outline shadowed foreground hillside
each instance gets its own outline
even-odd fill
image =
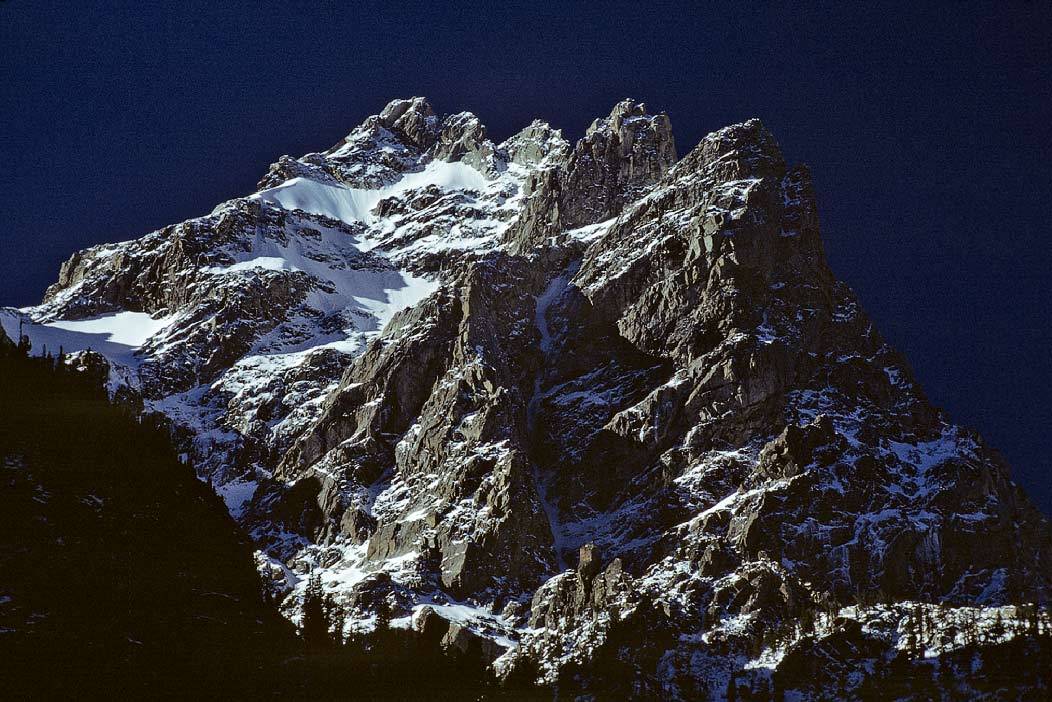
[[[0,534],[0,639],[7,690],[15,694],[105,691],[132,694],[184,684],[189,675],[201,686],[222,679],[232,655],[248,658],[271,642],[291,639],[292,631],[264,607],[248,544],[218,499],[171,450],[166,430],[109,403],[91,369],[72,370],[45,358],[26,358],[9,349],[0,361],[0,476],[4,528]]]
[[[0,339],[0,673],[4,698],[231,698],[306,696],[323,699],[405,699],[411,689],[432,699],[487,699],[516,692],[490,690],[475,667],[395,630],[369,647],[303,646],[290,625],[263,600],[249,544],[216,496],[172,450],[166,429],[109,402],[88,355],[74,361],[27,357],[5,338]]]

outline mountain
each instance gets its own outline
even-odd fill
[[[145,415],[162,414],[201,479],[210,481],[255,544],[257,566],[285,615],[298,624],[310,572],[348,613],[348,631],[369,631],[379,610],[455,649],[481,651],[499,676],[526,676],[573,694],[685,700],[794,692],[797,699],[873,698],[940,672],[963,694],[996,700],[1049,686],[1048,674],[1025,672],[1004,681],[993,673],[1007,650],[1033,663],[1045,660],[1052,595],[1052,529],[1011,480],[1006,463],[973,432],[955,425],[926,399],[904,358],[887,345],[825,259],[810,172],[786,163],[772,135],[757,119],[719,129],[678,160],[669,118],[625,99],[573,144],[539,121],[498,145],[470,112],[438,117],[426,99],[395,100],[328,151],[278,159],[250,196],[222,203],[210,213],[125,243],[97,246],[72,255],[38,307],[0,312],[8,336],[78,358],[90,349],[106,358],[106,384],[113,399]],[[965,664],[979,646],[990,655],[987,664]]]

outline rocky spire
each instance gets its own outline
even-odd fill
[[[774,137],[758,118],[753,118],[744,122],[728,126],[708,135],[676,165],[677,176],[687,171],[696,173],[708,182],[731,181],[748,177],[762,177],[783,174],[787,168],[780,149]]]
[[[584,138],[577,143],[567,165],[561,197],[563,225],[570,229],[604,220],[619,213],[625,204],[639,197],[642,192],[657,182],[675,163],[676,155],[670,120],[664,113],[650,116],[645,105],[627,98],[616,105],[608,117],[595,120],[588,129]]]
[[[541,120],[534,120],[532,123],[502,143],[501,148],[506,151],[511,162],[520,165],[527,166],[540,164],[548,159],[558,162],[565,158],[570,150],[570,144],[563,138],[561,130],[553,129],[548,123]]]
[[[436,140],[440,133],[439,121],[427,99],[423,97],[415,97],[408,99],[393,99],[381,112],[378,117],[379,124],[403,137],[406,142],[422,149],[430,147]]]
[[[475,115],[469,112],[461,112],[444,118],[441,123],[441,132],[430,152],[435,158],[447,161],[454,161],[459,160],[466,154],[477,151],[488,143],[492,148],[492,143],[488,141],[486,128]]]
[[[563,158],[561,149],[555,152],[560,156],[551,160],[549,168],[532,171],[524,188],[527,202],[518,224],[507,233],[514,250],[523,251],[564,231],[603,221],[620,213],[625,204],[639,198],[673,166],[676,156],[670,121],[666,114],[650,115],[645,105],[628,99],[616,104],[609,116],[594,120],[583,137]]]
[[[507,155],[488,138],[487,129],[472,112],[460,112],[443,118],[441,122],[441,131],[437,139],[428,152],[433,158],[449,162],[462,161],[489,177],[493,178],[506,169]]]

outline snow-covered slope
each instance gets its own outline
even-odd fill
[[[826,267],[808,171],[786,166],[772,136],[755,120],[716,131],[678,162],[667,117],[625,100],[572,146],[539,121],[498,145],[469,112],[438,118],[424,99],[396,100],[330,150],[274,163],[254,194],[221,204],[212,213],[121,244],[99,246],[73,255],[40,306],[0,314],[10,337],[22,326],[36,349],[101,352],[111,363],[111,386],[127,385],[148,411],[166,414],[202,478],[208,478],[258,543],[257,563],[294,621],[308,571],[314,571],[351,614],[347,626],[368,631],[381,601],[395,609],[395,625],[425,627],[446,619],[462,637],[476,638],[502,674],[533,660],[548,683],[589,670],[582,692],[602,676],[599,661],[614,655],[671,698],[691,699],[701,687],[720,695],[732,675],[763,681],[815,640],[815,612],[829,613],[824,638],[842,634],[834,618],[863,622],[865,636],[894,652],[904,611],[919,601],[969,609],[1048,601],[1052,588],[1052,543],[1047,524],[1012,483],[996,454],[929,405],[902,358],[881,340],[850,292]]]

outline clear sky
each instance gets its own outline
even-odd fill
[[[394,96],[427,95],[439,112],[474,111],[500,140],[540,116],[574,137],[626,95],[670,114],[681,155],[710,130],[757,115],[776,134],[788,159],[813,166],[828,256],[835,273],[852,285],[886,337],[907,354],[932,400],[959,422],[977,429],[1010,460],[1016,477],[1046,512],[1052,511],[1050,441],[1052,384],[1050,252],[1052,195],[1052,5],[1045,3],[950,3],[862,4],[733,3],[732,9],[700,3],[547,3],[151,2],[0,0],[0,304],[35,304],[67,255],[90,244],[127,239],[210,210],[223,199],[248,193],[277,156],[325,149]]]

